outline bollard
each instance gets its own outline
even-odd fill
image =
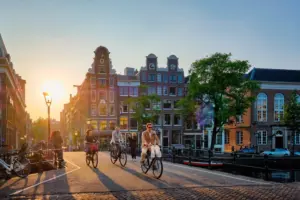
[[[268,163],[268,155],[264,155],[264,159],[265,169],[265,180],[268,181],[269,180],[269,176]]]

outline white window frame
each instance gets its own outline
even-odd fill
[[[97,105],[95,104],[91,104],[91,116],[97,116]]]
[[[257,144],[260,145],[267,145],[268,143],[268,134],[266,130],[259,130],[257,131],[257,135],[256,140],[257,138]],[[265,144],[264,141],[264,137],[265,139]]]
[[[182,115],[178,114],[173,114],[174,127],[175,126],[181,126],[182,124]],[[179,118],[179,124],[175,124],[175,116],[179,116],[180,120]]]
[[[157,86],[157,95],[161,96],[162,94],[162,87],[161,86]]]
[[[158,73],[157,76],[157,82],[162,82],[162,77],[160,73]]]
[[[238,145],[242,145],[243,143],[244,138],[243,135],[243,131],[236,131],[236,144]]]
[[[177,88],[177,95],[181,97],[182,95],[183,97],[183,92],[184,94],[183,89],[184,88]],[[181,90],[181,94],[180,92]]]
[[[296,145],[300,145],[300,133],[296,133],[294,137],[294,144]]]
[[[148,93],[149,95],[154,94],[156,94],[156,87],[155,86],[152,86],[148,87]]]
[[[107,104],[103,104],[99,103],[98,108],[98,109],[99,116],[107,116],[108,112],[108,105]],[[106,113],[105,114],[101,114],[100,111],[100,106],[103,105],[106,107]]]
[[[164,114],[163,123],[164,126],[171,126],[172,124],[172,115],[170,114]],[[170,124],[166,124],[165,116],[168,115],[170,116]]]
[[[224,141],[225,144],[230,144],[230,132],[225,132]]]
[[[260,93],[257,95],[256,106],[256,115],[257,121],[262,122],[267,122],[268,118],[268,102],[267,95],[264,93]],[[264,111],[265,113],[265,119],[264,116]]]
[[[169,96],[176,96],[177,94],[177,88],[172,86],[170,87],[169,88]],[[170,90],[171,92],[171,88],[175,88],[175,94],[171,94]]]
[[[108,112],[110,116],[114,116],[116,111],[115,108],[113,114],[111,114],[110,110],[111,112],[111,107],[113,107],[114,109],[115,105],[113,104],[109,104],[109,111]]]
[[[236,123],[243,123],[243,115],[239,115],[237,116],[236,117]]]
[[[137,97],[138,95],[138,88],[136,87],[129,87],[129,96],[132,96]]]
[[[284,110],[284,95],[280,93],[276,93],[274,97],[274,120],[275,122],[279,122],[283,120]],[[276,113],[277,111],[277,115]],[[282,116],[282,120],[281,118]]]

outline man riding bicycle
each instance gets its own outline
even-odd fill
[[[160,142],[158,137],[155,131],[152,130],[152,125],[151,123],[147,123],[146,126],[146,132],[145,130],[142,134],[142,147],[141,160],[141,164],[143,164],[147,154],[148,150],[151,150],[151,158],[154,158],[156,154],[157,157],[161,157],[161,153],[159,145],[160,145]]]
[[[118,151],[114,153],[117,153],[118,158],[119,157],[121,153],[121,148],[120,143],[123,142],[123,138],[119,127],[116,127],[114,131],[112,133],[112,138],[110,144],[114,146],[117,150]]]

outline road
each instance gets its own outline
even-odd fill
[[[4,183],[0,184],[0,199],[8,198],[15,199],[27,198],[32,199],[115,199],[201,199],[209,198],[212,199],[263,199],[267,197],[270,199],[300,199],[299,185],[295,183],[289,184],[281,184],[240,176],[177,164],[164,162],[164,172],[162,177],[158,180],[153,177],[151,171],[146,175],[141,172],[139,162],[134,162],[129,158],[125,168],[122,168],[118,162],[115,165],[110,162],[109,154],[105,152],[99,152],[99,166],[95,169],[87,166],[85,162],[85,152],[68,152],[64,154],[67,165],[66,169],[53,170],[38,174],[32,174],[25,179],[15,177]]]

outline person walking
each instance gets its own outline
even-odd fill
[[[137,137],[135,132],[131,134],[131,138],[130,136],[129,139],[131,151],[132,160],[135,161],[136,159],[136,149],[137,143],[136,145],[137,141]]]

